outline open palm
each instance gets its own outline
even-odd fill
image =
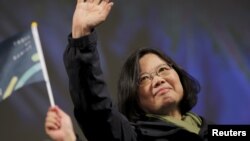
[[[107,17],[110,11],[113,4],[113,2],[111,2],[108,0],[78,0],[77,3],[73,18],[73,23],[72,28],[73,36],[77,36],[78,37],[83,36],[86,32],[90,32],[90,30],[98,25],[104,21]]]

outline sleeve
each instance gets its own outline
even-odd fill
[[[131,141],[136,140],[136,134],[133,126],[129,122],[118,110],[114,105],[109,95],[106,84],[103,78],[103,74],[100,66],[99,55],[97,49],[97,36],[94,30],[90,35],[86,36],[76,39],[72,39],[71,34],[68,39],[69,43],[64,53],[64,62],[67,72],[69,79],[69,88],[71,96],[74,106],[74,111],[75,117],[84,133],[84,134],[89,141],[104,140],[116,140]]]

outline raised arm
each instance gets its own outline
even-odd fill
[[[108,0],[78,0],[75,12],[74,13],[72,28],[72,36],[70,35],[68,39],[69,43],[64,53],[64,63],[69,79],[69,87],[71,96],[74,106],[74,111],[75,117],[79,124],[84,134],[89,141],[106,140],[108,141],[113,140],[131,141],[136,140],[136,134],[133,127],[125,117],[121,114],[109,95],[100,64],[99,55],[97,47],[97,37],[96,32],[94,29],[97,25],[101,24],[107,17],[113,4],[113,3]]]
[[[72,29],[72,37],[74,38],[78,38],[87,35],[89,35],[92,29],[106,20],[107,17],[110,12],[113,2],[111,2],[108,0],[77,0],[77,3],[75,11],[73,16]]]

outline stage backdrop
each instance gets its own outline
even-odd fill
[[[99,35],[99,43],[98,47],[101,57],[101,61],[110,92],[115,101],[116,98],[116,85],[121,66],[128,54],[136,48],[143,47],[151,47],[160,49],[169,55],[200,82],[202,87],[199,97],[199,101],[193,111],[194,111],[204,116],[209,120],[219,124],[250,124],[250,31],[250,2],[247,0],[229,0],[225,1],[207,0],[201,1],[171,0],[114,0],[115,4],[106,22],[98,27],[97,31]],[[42,44],[54,95],[55,103],[72,116],[76,132],[84,138],[73,116],[73,106],[69,95],[68,84],[68,79],[63,64],[62,56],[67,42],[67,37],[71,30],[71,23],[73,11],[75,7],[75,0],[45,0],[41,1],[33,0],[0,0],[0,41],[25,30],[30,27],[31,21],[37,21]],[[44,121],[48,107],[50,106],[44,81],[32,84],[29,88],[21,89],[6,99],[0,102],[0,141],[50,141],[44,131]],[[0,90],[1,95],[4,90]],[[3,81],[0,77],[0,83]]]

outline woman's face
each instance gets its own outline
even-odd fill
[[[150,53],[145,55],[139,60],[140,69],[139,96],[140,107],[147,113],[154,114],[163,114],[165,115],[170,113],[171,112],[179,112],[179,110],[178,105],[181,100],[183,96],[183,88],[178,75],[176,71],[170,67],[165,67],[169,65],[162,65],[164,64],[168,64],[158,56],[156,54]],[[156,75],[156,72],[158,72],[158,75]]]

